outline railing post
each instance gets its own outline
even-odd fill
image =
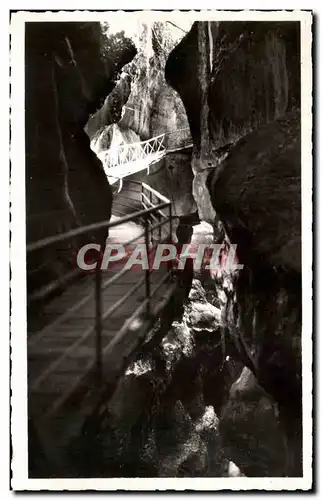
[[[151,208],[153,204],[152,198],[153,200],[153,195],[152,191],[150,191],[149,200],[150,198]],[[153,244],[153,228],[151,231],[151,241]]]
[[[150,271],[149,266],[150,265],[149,260],[149,225],[148,218],[146,215],[144,219],[145,233],[145,242],[146,250],[148,258],[148,269],[145,270],[145,284],[146,294],[146,298],[147,300],[148,298],[146,311],[148,315],[150,314],[151,310],[150,298],[151,294]]]
[[[101,320],[102,312],[102,306],[101,283],[101,264],[98,260],[97,265],[95,272],[95,321],[96,343],[96,368],[97,386],[100,387],[102,383],[102,324]]]
[[[173,238],[172,234],[173,228],[172,211],[172,205],[170,202],[169,209],[169,224],[170,240],[170,244],[173,244]],[[174,262],[170,261],[170,267],[171,265],[170,272],[170,280],[174,279],[173,278],[173,263]]]
[[[158,234],[159,232],[159,243],[161,242],[162,238],[162,227],[163,226],[159,225]],[[159,212],[157,212],[158,223],[161,224],[162,218],[162,214]]]
[[[170,243],[172,243],[172,232],[173,228],[172,213],[172,205],[170,202],[169,209],[169,225],[170,239]]]

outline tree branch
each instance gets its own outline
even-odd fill
[[[172,25],[178,29],[184,32],[184,33],[188,33],[188,32],[178,26],[174,23],[170,21],[165,21],[168,23]]]

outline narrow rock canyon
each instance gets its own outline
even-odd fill
[[[29,23],[26,32],[26,155],[27,243],[116,217],[126,216],[134,211],[130,182],[145,183],[172,201],[173,239],[176,244],[224,244],[227,251],[236,244],[236,259],[242,269],[211,271],[184,269],[181,289],[157,321],[139,351],[135,353],[111,395],[104,397],[66,452],[66,476],[75,474],[79,477],[277,477],[302,476],[301,255],[301,185],[300,26],[298,22],[192,22],[179,26],[159,21],[148,23],[142,21],[122,31],[113,30],[113,23]],[[43,287],[75,268],[75,251],[87,241],[102,242],[109,234],[103,229],[33,253],[27,261],[28,299],[39,286]],[[167,152],[148,167],[119,180],[107,176],[103,160],[110,150],[147,141],[163,134]],[[47,470],[36,438],[31,438],[33,449],[30,467],[36,476],[46,475]],[[42,305],[37,301],[28,308],[28,321],[33,322]],[[59,294],[67,285],[62,283]]]

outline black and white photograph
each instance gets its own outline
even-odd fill
[[[108,490],[112,491],[195,490],[309,490],[312,486],[312,108],[312,13],[308,11],[89,11],[17,11],[11,14],[11,90],[10,113],[11,141],[11,336],[12,362],[11,389],[12,489],[17,490]]]

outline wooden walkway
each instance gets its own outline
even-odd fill
[[[64,404],[82,384],[94,384],[93,369],[95,365],[96,346],[95,333],[95,300],[94,296],[95,282],[95,274],[90,274],[71,286],[61,295],[53,300],[43,309],[40,321],[44,326],[37,332],[37,324],[28,326],[28,367],[29,413],[33,418],[48,418]],[[112,269],[102,272],[102,334],[103,374],[106,382],[118,369],[120,364],[135,344],[146,319],[145,311],[122,331],[127,321],[139,308],[145,298],[144,270],[139,266],[130,270],[119,280],[104,289],[104,283],[123,268],[124,264],[114,265]],[[109,240],[121,242],[143,229],[132,223],[127,223],[110,231]],[[169,291],[169,283],[167,280],[159,289],[150,303],[151,312],[155,311]],[[151,291],[155,288],[158,282],[166,275],[167,269],[163,268],[150,273]],[[115,309],[105,322],[104,313]],[[127,296],[124,303],[117,309],[116,304]],[[131,291],[136,287],[135,293]],[[137,242],[143,242],[142,238]]]
[[[171,300],[177,285],[173,279],[172,261],[163,266],[159,270],[143,269],[138,264],[127,271],[122,261],[104,271],[100,269],[81,275],[77,266],[49,283],[42,283],[41,287],[28,295],[27,346],[28,368],[28,429],[29,477],[48,477],[49,470],[52,477],[75,477],[73,453],[86,434],[86,424],[91,424],[94,416],[98,417],[103,402],[107,404],[115,389],[118,380],[149,335],[163,311]],[[147,249],[152,250],[158,241],[172,241],[173,223],[171,201],[143,182],[127,181],[133,185],[133,195],[128,199],[118,198],[118,210],[123,212],[121,204],[128,205],[125,215],[98,222],[27,243],[27,255],[37,252],[40,267],[49,252],[54,253],[63,243],[72,248],[78,240],[86,241],[87,235],[92,242],[96,231],[104,229],[109,236],[107,242],[123,244],[130,253],[134,246],[142,242]]]
[[[60,433],[69,419],[74,425],[83,410],[88,394],[100,395],[106,386],[112,386],[124,371],[129,358],[143,342],[172,295],[175,288],[168,265],[161,266],[159,270],[144,270],[139,264],[128,270],[124,269],[125,261],[119,261],[106,270],[88,272],[45,305],[37,316],[28,313],[28,339],[27,344],[28,366],[28,416],[37,432],[42,428],[48,428],[48,422],[59,421],[57,428]],[[134,245],[141,243],[150,248],[156,241],[167,240],[172,233],[172,214],[170,201],[146,184],[133,182],[134,200],[128,200],[132,213],[120,218],[114,217],[109,221],[73,230],[68,233],[55,236],[29,244],[26,251],[31,252],[73,238],[88,231],[90,227],[109,227],[108,243],[123,244],[130,255]],[[48,440],[48,430],[44,434]]]

